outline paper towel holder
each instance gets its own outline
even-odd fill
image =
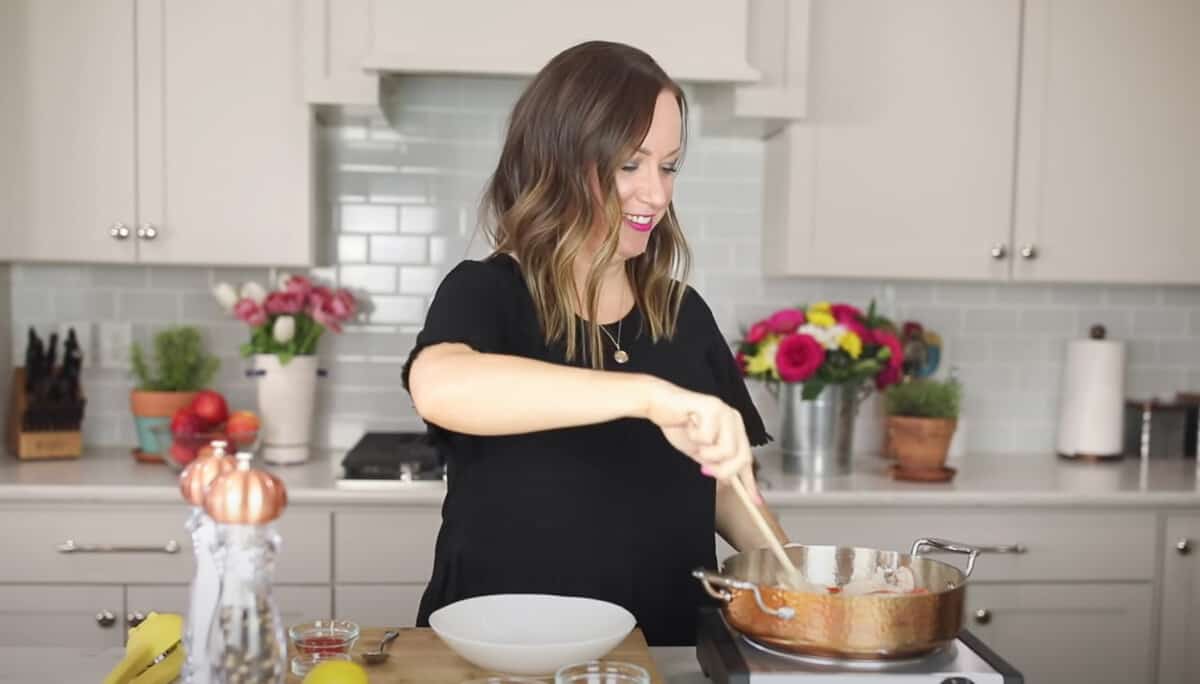
[[[1123,448],[1114,453],[1071,452],[1067,453],[1056,449],[1057,455],[1060,459],[1095,463],[1121,461],[1126,455]],[[1095,323],[1088,328],[1088,339],[1096,341],[1102,341],[1107,339],[1107,329],[1102,323]]]

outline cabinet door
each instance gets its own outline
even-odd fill
[[[425,588],[425,583],[411,584],[365,585],[336,585],[334,591],[335,617],[354,621],[361,625],[395,627],[409,627],[414,626],[421,598]]]
[[[966,627],[1023,674],[1026,682],[1087,682],[1091,684],[1122,684],[1151,681],[1151,605],[1154,593],[1151,583],[1124,583],[996,584],[974,583],[968,586]]]
[[[300,5],[290,0],[237,1],[141,0],[138,5],[139,225],[153,227],[157,235],[139,240],[139,260],[145,263],[311,265],[315,257],[312,223],[312,114],[303,98],[298,50]]]
[[[1181,684],[1200,681],[1200,649],[1195,648],[1200,641],[1200,546],[1200,516],[1169,516],[1167,520],[1164,566],[1161,642],[1159,656],[1159,683],[1164,684]]]
[[[117,239],[109,235],[114,226],[123,225],[132,233],[135,218],[134,65],[134,0],[8,0],[0,3],[0,80],[4,89],[0,105],[0,259],[56,261],[132,262],[135,254],[132,237]]]
[[[1200,249],[1200,193],[1196,192],[1196,179],[1200,177],[1200,138],[1196,123],[1200,118],[1200,8],[1194,0],[1147,0],[1139,3],[1116,0],[1031,0],[1027,3],[1015,231],[1016,247],[1028,246],[1037,251],[1015,261],[1014,276],[1024,280],[1200,283],[1196,259]]]
[[[1021,1],[1009,0],[890,2],[886,0],[813,0],[808,120],[790,125],[767,142],[764,211],[764,264],[769,275],[812,275],[925,278],[1008,278],[1008,260],[992,257],[992,249],[1005,249],[1010,233]]]
[[[309,586],[273,585],[272,591],[285,626],[318,619],[328,619],[332,606],[330,586]],[[187,614],[189,606],[189,587],[185,585],[158,585],[154,586],[128,586],[126,597],[126,619],[136,614],[144,615],[151,612]]]
[[[120,586],[11,584],[0,586],[0,646],[18,646],[100,648],[120,647],[124,642],[123,590]]]

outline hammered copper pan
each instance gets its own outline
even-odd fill
[[[792,653],[850,659],[888,659],[916,657],[953,642],[962,627],[966,584],[980,550],[975,547],[939,539],[922,539],[915,541],[909,554],[858,547],[789,545],[785,548],[804,581],[801,586],[785,586],[785,573],[767,548],[733,555],[724,562],[721,575],[700,568],[692,573],[710,594],[722,602],[725,619],[736,630],[763,645]],[[965,572],[950,564],[918,556],[927,547],[969,555]]]

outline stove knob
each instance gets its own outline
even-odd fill
[[[985,625],[991,623],[992,615],[989,609],[978,609],[974,614],[975,620],[978,624]]]
[[[974,684],[973,680],[968,678],[955,676],[956,677],[950,677],[942,680],[940,684]]]

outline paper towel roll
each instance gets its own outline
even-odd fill
[[[1116,456],[1122,452],[1124,389],[1125,346],[1121,341],[1097,339],[1071,341],[1068,345],[1062,383],[1057,445],[1058,454],[1069,456],[1090,456],[1095,457]]]

